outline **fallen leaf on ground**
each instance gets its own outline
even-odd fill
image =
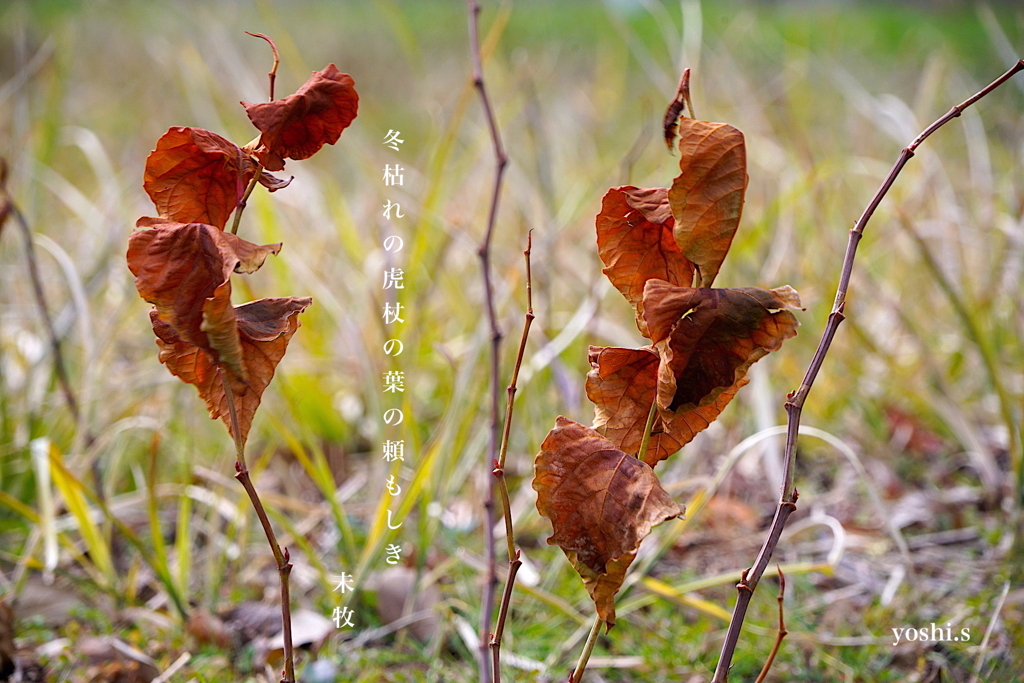
[[[110,636],[80,638],[75,645],[75,652],[86,659],[89,665],[87,670],[91,683],[149,683],[160,674],[154,660],[118,638]]]
[[[414,622],[407,627],[414,637],[421,642],[428,642],[437,631],[440,621],[437,609],[442,600],[442,596],[435,583],[430,584],[423,588],[418,588],[418,574],[413,568],[394,566],[381,571],[377,585],[377,612],[383,625],[387,625],[410,613],[425,611],[430,613],[429,617]]]

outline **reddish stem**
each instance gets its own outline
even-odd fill
[[[795,509],[798,495],[794,483],[795,454],[802,408],[830,347],[836,331],[845,317],[845,303],[857,248],[866,225],[905,165],[925,139],[983,97],[1024,69],[1024,60],[1019,60],[1014,66],[976,94],[952,108],[928,127],[902,150],[889,173],[850,232],[849,239],[834,304],[821,339],[800,387],[789,395],[785,406],[788,416],[782,491],[777,510],[767,536],[754,564],[744,575],[737,587],[738,597],[723,645],[720,658],[712,683],[727,683],[729,670],[749,603],[758,582],[769,563],[788,518]]]

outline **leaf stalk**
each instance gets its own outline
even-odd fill
[[[568,683],[579,683],[585,671],[588,662],[596,643],[601,627],[604,623],[600,616],[596,616],[594,623],[577,664],[575,668],[568,679]]]

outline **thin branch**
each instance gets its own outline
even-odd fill
[[[491,332],[490,393],[490,441],[486,459],[487,469],[491,471],[498,455],[500,406],[499,385],[499,356],[502,333],[497,323],[491,274],[491,259],[490,248],[500,201],[502,182],[508,159],[505,153],[491,104],[485,87],[479,43],[479,21],[480,7],[476,0],[467,0],[468,26],[473,72],[473,83],[479,94],[491,136],[496,163],[495,175],[485,234],[478,251],[481,262],[485,293],[487,316]],[[494,483],[489,476],[484,502],[485,512],[484,528],[487,572],[484,583],[481,612],[481,631],[479,661],[481,683],[489,683],[493,680],[488,653],[490,638],[489,631],[494,604],[494,595],[497,583],[494,532]]]
[[[510,383],[507,389],[507,401],[505,419],[500,451],[498,462],[500,467],[504,468],[510,434],[513,411],[518,378],[524,356],[529,333],[532,323],[535,318],[532,305],[532,274],[531,265],[532,243],[532,229],[527,234],[527,246],[524,251],[526,280],[527,306],[527,312],[524,319],[524,325],[517,357]]]
[[[753,566],[745,572],[737,587],[738,596],[712,683],[725,683],[748,606],[758,582],[767,567],[788,518],[795,509],[798,494],[794,485],[795,454],[802,408],[829,349],[835,334],[844,317],[845,304],[857,247],[868,222],[903,168],[913,155],[920,144],[941,127],[958,116],[967,108],[1024,69],[1024,58],[1005,73],[972,97],[957,105],[929,126],[901,151],[893,167],[851,230],[833,307],[821,339],[799,388],[788,395],[785,406],[787,413],[787,438],[784,456],[784,471],[782,491],[778,507],[767,536]],[[1018,467],[1024,468],[1019,454],[1014,454],[1018,459]],[[1008,425],[1012,433],[1015,425]]]
[[[788,633],[785,623],[784,616],[785,579],[781,567],[776,566],[780,584],[778,597],[779,627],[777,637],[774,645],[760,673],[755,682],[756,683],[763,683],[770,669],[779,650],[783,640]]]
[[[237,201],[231,229],[231,234],[237,234],[239,228],[241,216],[254,189],[264,170],[263,166],[259,164],[254,175],[243,194]],[[273,64],[271,69],[268,73],[269,85],[269,102],[274,100],[276,74],[280,61],[279,52],[273,40],[265,34],[245,31],[247,35],[265,40],[269,45],[273,54]]]
[[[499,458],[495,463],[493,473],[497,480],[501,496],[506,529],[506,537],[509,566],[497,620],[490,644],[492,655],[492,666],[494,681],[500,683],[500,647],[509,608],[516,575],[522,563],[520,553],[515,547],[513,523],[507,480],[504,475],[504,467],[510,435],[518,377],[524,357],[530,328],[535,317],[532,305],[532,273],[531,269],[532,229],[527,236],[527,247],[524,252],[526,272],[527,310],[525,315],[523,331],[515,364],[507,393],[506,411]]]
[[[273,40],[265,34],[245,31],[247,35],[263,39],[268,43],[273,53],[274,59],[272,69],[268,72],[269,84],[269,100],[274,101],[274,93],[276,74],[280,61],[279,53]]]
[[[60,342],[51,318],[39,270],[31,228],[22,213],[9,196],[4,187],[0,185],[0,200],[6,207],[9,215],[13,216],[23,235],[25,242],[26,259],[35,300],[48,337],[54,361],[54,367],[66,405],[76,425],[80,423],[81,414],[78,401],[70,382]],[[86,442],[92,442],[91,436]]]
[[[492,658],[491,664],[495,683],[500,683],[500,648],[509,609],[516,576],[522,564],[520,551],[516,549],[510,557],[509,566],[494,633],[491,637],[490,644]]]
[[[231,431],[236,451],[236,478],[242,485],[249,497],[263,528],[277,564],[281,587],[282,632],[284,647],[285,670],[280,683],[295,683],[294,662],[289,580],[292,567],[288,550],[281,548],[261,500],[253,484],[246,464],[233,391],[223,369],[218,365],[218,370],[226,396],[231,427]]]

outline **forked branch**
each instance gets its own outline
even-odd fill
[[[802,409],[839,326],[845,317],[845,303],[857,248],[866,225],[903,168],[918,148],[929,136],[969,107],[1024,69],[1024,60],[1019,60],[1013,67],[973,96],[952,108],[928,127],[901,151],[891,170],[851,230],[834,303],[821,339],[799,388],[789,394],[785,405],[788,417],[782,490],[775,516],[754,565],[746,571],[737,587],[738,596],[712,683],[725,683],[748,606],[758,582],[768,565],[790,514],[795,510],[798,494],[794,484],[795,453]],[[1011,431],[1011,450],[1018,459],[1018,473],[1024,470],[1016,445],[1019,438],[1014,425],[1008,425]]]

